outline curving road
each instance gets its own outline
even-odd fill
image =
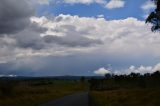
[[[72,95],[66,96],[61,98],[47,103],[40,105],[38,106],[89,106],[89,100],[88,93],[86,92],[80,92],[82,93],[77,93]]]

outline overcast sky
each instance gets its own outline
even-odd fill
[[[131,72],[135,72],[144,73],[153,72],[160,69],[160,38],[159,33],[154,33],[150,31],[151,25],[145,23],[145,18],[150,12],[154,10],[155,6],[150,0],[78,0],[0,0],[0,76],[7,75],[42,76],[51,76],[74,75],[104,75],[105,73],[128,74]]]

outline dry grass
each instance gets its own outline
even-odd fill
[[[100,92],[96,91],[91,92],[91,94],[90,94],[92,98],[93,102],[95,102],[96,106],[160,106],[160,89],[133,89],[131,90],[118,90],[108,91],[104,91]]]
[[[45,85],[33,86],[25,84],[19,84],[15,86],[13,91],[15,91],[10,95],[0,95],[0,106],[37,106],[39,104],[46,102],[50,100],[52,100],[56,99],[65,95],[71,94],[76,92],[85,90],[86,88],[85,84],[84,83],[76,82],[72,82],[70,81],[66,82],[60,81],[53,84],[47,85]]]

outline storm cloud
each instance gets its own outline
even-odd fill
[[[29,19],[34,13],[34,9],[25,1],[27,0],[1,0],[0,3],[0,34],[10,34],[15,33],[19,31],[24,29],[26,26],[30,24],[30,19]]]
[[[93,46],[98,44],[102,44],[103,43],[99,40],[96,40],[83,37],[73,36],[71,38],[71,35],[69,39],[69,37],[65,37],[51,36],[49,35],[44,37],[44,41],[48,43],[54,43],[65,46],[72,47],[76,47],[77,46],[82,47]]]

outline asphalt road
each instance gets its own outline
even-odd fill
[[[82,93],[77,93],[72,95],[66,96],[61,98],[47,103],[40,105],[38,106],[89,106],[89,100],[88,93],[86,92],[80,92]]]

